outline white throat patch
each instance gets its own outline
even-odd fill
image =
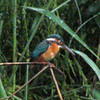
[[[62,48],[62,46],[60,45],[57,46],[60,48]]]

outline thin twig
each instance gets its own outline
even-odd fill
[[[53,67],[51,68],[53,68],[58,71],[58,72],[64,76],[64,73],[59,69],[55,66]]]
[[[8,99],[15,95],[17,93],[28,84],[39,75],[49,67],[47,66],[46,66],[41,70],[34,76],[27,82],[23,85],[11,95],[6,98],[1,98],[0,100],[3,100]]]
[[[37,64],[35,65],[40,64],[44,64],[41,62],[9,62],[5,63],[0,63],[0,66],[7,65],[34,65]],[[48,64],[48,62],[45,63]]]
[[[15,65],[43,65],[43,63],[41,62],[9,62],[5,63],[0,63],[0,66],[4,66]],[[63,75],[65,74],[59,69],[55,66],[53,68]],[[52,64],[49,62],[45,62],[45,64],[50,65]]]
[[[52,68],[50,68],[51,74],[56,87],[60,100],[63,100],[62,94],[61,93],[57,82]]]

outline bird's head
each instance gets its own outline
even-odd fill
[[[56,34],[51,34],[51,36],[50,34],[46,40],[51,43],[56,43],[57,44],[59,48],[63,48],[72,54],[75,55],[75,53],[64,44],[64,41],[60,35]]]

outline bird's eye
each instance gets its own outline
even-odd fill
[[[59,41],[59,44],[62,45],[64,43],[61,41]]]

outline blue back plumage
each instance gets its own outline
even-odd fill
[[[49,46],[49,45],[45,39],[44,41],[37,45],[31,55],[31,57],[30,61],[34,61],[35,60],[41,55],[46,52]]]

